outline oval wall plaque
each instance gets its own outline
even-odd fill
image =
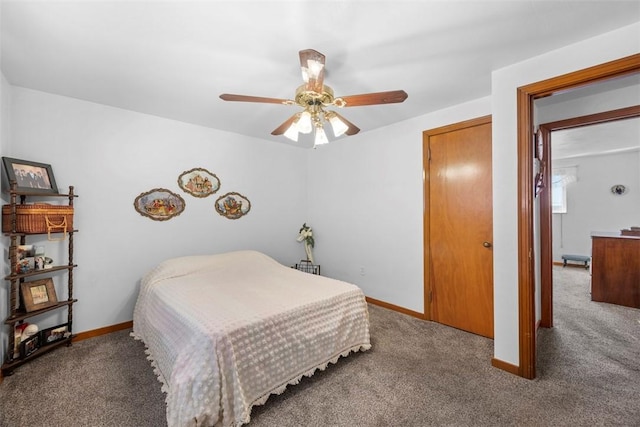
[[[244,196],[236,192],[230,192],[220,197],[216,200],[215,207],[216,211],[221,215],[229,219],[237,219],[247,214],[251,207],[250,201]]]
[[[190,194],[196,197],[206,197],[217,192],[220,187],[220,181],[216,175],[203,168],[196,168],[183,172],[178,178],[178,183],[181,189]]]
[[[134,204],[134,209],[142,215],[158,221],[167,220],[179,215],[185,210],[185,200],[179,195],[174,193],[167,189],[161,188],[156,188],[143,193],[136,197]]]

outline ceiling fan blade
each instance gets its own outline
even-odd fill
[[[306,90],[321,93],[323,92],[323,88],[325,61],[325,57],[323,54],[311,49],[306,49],[299,52],[300,61],[303,78],[306,84]]]
[[[271,132],[272,135],[281,135],[285,133],[286,131],[298,117],[301,113],[296,113],[284,122],[281,125]]]
[[[331,112],[340,119],[348,128],[344,133],[349,136],[357,134],[360,130],[360,129],[341,115],[334,111]]]
[[[294,103],[292,100],[273,98],[259,97],[255,96],[251,96],[232,94],[221,94],[220,98],[226,101],[254,102],[259,103],[268,103],[279,104],[290,105]]]
[[[334,105],[341,107],[348,107],[395,103],[400,103],[407,99],[408,96],[406,92],[402,90],[398,90],[392,91],[353,95],[340,97],[334,100]]]

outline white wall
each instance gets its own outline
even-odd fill
[[[423,282],[423,182],[422,131],[490,114],[490,99],[487,97],[368,133],[339,140],[311,152],[309,168],[309,218],[317,237],[315,255],[327,275],[359,285],[367,296],[421,313],[424,313]]]
[[[631,226],[640,224],[640,167],[640,151],[575,158],[570,160],[554,162],[557,166],[569,165],[577,167],[577,182],[567,184],[567,214],[553,214],[553,261],[561,261],[561,254],[591,255],[591,233],[595,231],[615,232]],[[623,184],[629,189],[625,195],[615,195],[609,190],[615,184]]]
[[[296,239],[299,226],[306,220],[307,151],[287,145],[249,138],[201,127],[18,87],[12,87],[10,147],[3,155],[51,164],[59,189],[65,192],[71,184],[79,196],[75,202],[75,261],[79,266],[74,272],[75,296],[79,301],[74,307],[74,332],[82,332],[131,320],[140,279],[146,271],[162,260],[181,255],[215,253],[239,249],[255,249],[263,251],[283,263],[291,264],[300,259],[303,249]],[[134,211],[133,201],[139,194],[158,187],[166,188],[181,195],[186,200],[186,209],[182,214],[168,221],[154,221]],[[221,181],[220,191],[206,198],[194,198],[180,189],[176,180],[181,173],[195,167],[202,167],[216,174]],[[214,206],[216,198],[229,191],[239,192],[251,200],[251,209],[247,216],[230,221],[216,213]],[[33,319],[42,327],[58,319]],[[62,280],[56,279],[58,292],[63,292]],[[48,251],[55,253],[56,245],[48,242]]]

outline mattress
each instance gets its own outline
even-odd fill
[[[164,261],[146,275],[142,280],[134,311],[132,336],[144,342],[149,359],[166,395],[168,426],[235,426],[249,423],[252,406],[264,404],[270,395],[282,393],[288,385],[297,384],[303,376],[310,376],[351,353],[370,349],[369,320],[366,300],[361,290],[353,284],[303,272],[284,266],[266,255],[255,251],[239,251],[222,254],[181,257]]]

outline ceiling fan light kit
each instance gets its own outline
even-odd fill
[[[283,135],[289,139],[295,142],[299,141],[298,140],[298,137],[299,131],[295,125],[293,124],[287,128]]]
[[[406,92],[401,90],[354,95],[335,98],[332,88],[324,84],[325,56],[311,48],[299,52],[302,76],[305,83],[297,88],[294,100],[261,97],[230,94],[223,94],[219,97],[226,101],[273,103],[285,105],[298,105],[304,110],[293,115],[271,133],[273,135],[283,135],[289,139],[297,142],[300,133],[309,134],[315,130],[314,141],[314,148],[329,142],[324,126],[328,122],[331,126],[334,137],[357,134],[360,129],[336,112],[325,108],[332,106],[338,108],[403,102],[408,96]]]
[[[325,115],[325,119],[329,119],[328,120],[332,127],[335,138],[341,136],[349,129],[349,126],[341,120],[335,113],[331,112],[327,112]]]

